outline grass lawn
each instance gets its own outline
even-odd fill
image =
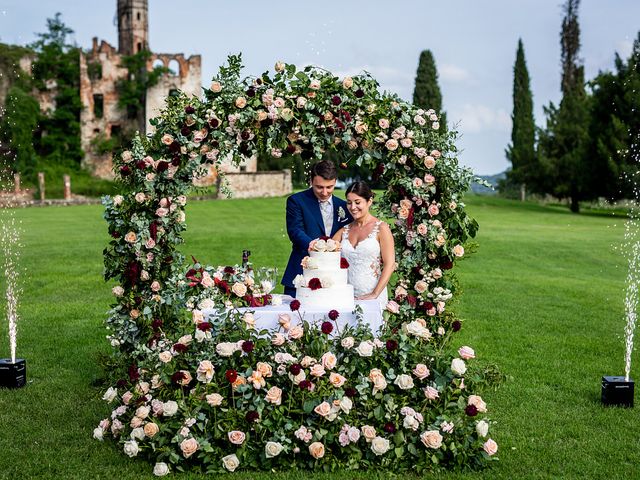
[[[604,409],[599,402],[600,376],[623,373],[623,309],[625,262],[616,247],[622,241],[623,227],[620,217],[570,214],[567,210],[482,197],[470,197],[467,207],[480,224],[479,251],[456,267],[465,293],[455,307],[466,323],[452,346],[471,345],[481,359],[497,364],[510,379],[499,390],[483,393],[495,424],[490,435],[499,443],[500,461],[484,472],[441,474],[438,478],[638,478],[640,474],[640,422],[634,409]],[[24,227],[22,264],[25,268],[18,353],[28,361],[28,387],[14,391],[0,390],[0,478],[109,478],[129,479],[152,478],[150,464],[124,456],[110,441],[103,444],[91,439],[93,428],[109,411],[93,384],[100,376],[96,358],[109,349],[102,324],[111,299],[109,286],[102,281],[102,250],[108,240],[100,206],[25,209],[16,211]],[[184,251],[209,264],[240,263],[242,249],[250,249],[255,266],[284,266],[290,249],[284,226],[284,198],[193,202],[187,208],[188,229]],[[375,472],[308,475],[296,472],[277,474],[236,474],[228,478],[269,480],[305,478],[330,479],[387,478]],[[8,356],[7,325],[0,324],[0,357]]]

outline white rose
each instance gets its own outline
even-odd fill
[[[211,406],[220,406],[223,400],[223,396],[217,393],[212,393],[214,394],[209,394],[205,396],[207,403]]]
[[[340,400],[340,408],[345,414],[349,414],[350,411],[353,407],[353,403],[352,401],[349,397],[345,396]]]
[[[102,441],[103,439],[104,430],[100,427],[98,427],[93,430],[93,438],[97,440]]]
[[[124,453],[130,457],[136,457],[139,451],[138,443],[135,440],[125,441],[123,449]]]
[[[454,358],[452,361],[451,365],[451,369],[454,374],[459,376],[463,376],[466,371],[466,366],[463,360],[459,358]]]
[[[232,355],[238,348],[236,342],[223,342],[216,345],[216,351],[220,356],[224,357],[228,357]]]
[[[373,352],[373,343],[370,341],[362,341],[358,346],[355,351],[362,357],[368,357],[372,356]]]
[[[278,442],[269,441],[265,446],[265,454],[267,458],[272,458],[277,456],[281,453],[283,449],[283,445]]]
[[[371,450],[377,455],[381,455],[385,453],[389,450],[390,446],[389,440],[378,436],[371,441]]]
[[[346,349],[350,349],[354,346],[354,342],[355,342],[353,337],[346,337],[341,340],[341,346]]]
[[[142,419],[143,419],[147,418],[149,414],[151,409],[149,406],[143,405],[136,410],[135,415],[136,416]]]
[[[394,384],[398,386],[399,388],[404,390],[408,390],[414,387],[414,383],[412,377],[406,374],[402,374],[397,376],[394,382]]]
[[[124,294],[124,290],[122,286],[115,286],[114,288],[113,286],[112,292],[115,296],[120,297]]]
[[[102,399],[110,403],[117,397],[117,389],[110,387],[105,393]]]
[[[143,427],[137,427],[132,430],[130,434],[130,438],[133,440],[142,440],[146,437]]]
[[[166,363],[170,362],[173,357],[170,351],[164,351],[160,353],[159,354],[159,358],[161,362]]]
[[[169,400],[171,401],[164,402],[163,405],[162,409],[163,411],[163,415],[168,417],[172,416],[176,414],[178,410],[178,405],[175,401]]]
[[[443,437],[438,430],[427,431],[423,432],[420,436],[421,441],[427,448],[436,449],[440,448],[442,444]]]
[[[489,428],[489,424],[484,420],[482,420],[476,423],[476,431],[478,435],[482,437],[486,437],[488,433]]]
[[[225,469],[232,472],[238,467],[240,462],[238,458],[235,454],[231,454],[226,456],[222,458],[222,462]]]
[[[159,462],[157,463],[156,463],[153,470],[153,474],[156,476],[164,476],[168,474],[169,472],[169,468],[167,464],[163,462]]]
[[[418,420],[413,416],[409,415],[404,418],[403,425],[404,428],[409,429],[416,431],[419,427],[420,424]]]

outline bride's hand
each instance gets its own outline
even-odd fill
[[[377,294],[376,296],[373,292],[359,297],[356,297],[356,300],[372,300],[377,299]]]
[[[313,240],[309,243],[308,250],[310,252],[312,251],[315,244],[317,240],[318,239],[315,239]]]

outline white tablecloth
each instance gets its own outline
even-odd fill
[[[291,297],[282,295],[282,305],[271,305],[263,307],[253,308],[243,308],[238,310],[243,311],[253,311],[256,322],[256,328],[258,331],[263,329],[276,330],[279,328],[278,315],[285,313],[290,315],[292,326],[300,322],[299,312],[303,319],[310,323],[320,322],[326,318],[329,310],[323,309],[307,309],[301,308],[298,312],[292,312],[289,305],[292,299]],[[381,326],[383,319],[379,301],[375,300],[356,301],[356,305],[361,307],[363,314],[363,322],[368,325],[373,333],[376,333]],[[356,313],[349,311],[338,310],[339,316],[336,322],[340,330],[345,325],[356,326]],[[215,315],[215,310],[202,310],[206,320]]]

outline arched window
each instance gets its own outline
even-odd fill
[[[169,62],[169,63],[168,67],[170,71],[169,73],[172,75],[179,75],[180,71],[180,65],[178,61],[174,59]]]

